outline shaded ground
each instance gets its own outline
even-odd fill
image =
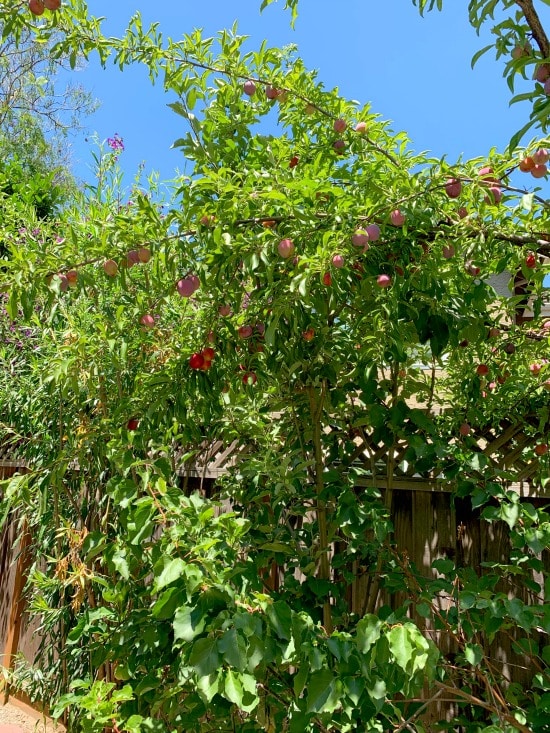
[[[16,701],[12,700],[5,705],[0,705],[0,733],[63,733],[64,729],[60,724],[56,726],[52,721],[25,705]]]

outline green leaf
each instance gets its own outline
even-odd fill
[[[289,641],[291,637],[292,613],[290,607],[283,601],[277,601],[269,606],[266,611],[266,615],[272,627],[280,638]]]
[[[501,505],[498,513],[501,519],[506,522],[512,530],[516,524],[520,514],[520,506],[516,503],[510,504],[506,503]]]
[[[176,612],[173,623],[174,634],[174,638],[189,642],[204,631],[205,623],[205,619],[201,609],[197,607],[181,606]]]
[[[488,51],[492,48],[493,48],[493,44],[489,44],[476,52],[473,56],[471,60],[471,68],[473,69],[475,66],[478,60]]]
[[[198,675],[202,677],[208,676],[217,671],[220,665],[220,656],[217,647],[217,640],[208,637],[199,639],[193,644],[189,660],[190,666],[194,668]]]
[[[382,622],[376,615],[368,614],[359,621],[357,625],[357,635],[356,642],[358,650],[363,654],[367,653],[372,646],[377,642],[380,637],[382,625]]]
[[[239,671],[242,672],[246,669],[247,665],[246,643],[243,637],[239,634],[235,628],[231,628],[226,631],[218,641],[218,647],[219,651],[223,656],[225,662]]]
[[[181,597],[182,593],[180,588],[172,587],[162,593],[154,604],[151,610],[152,616],[157,619],[160,620],[171,618],[182,599]]]
[[[417,671],[424,670],[429,665],[431,674],[435,668],[435,662],[439,654],[434,644],[425,639],[422,633],[414,624],[408,622],[401,625],[396,625],[387,634],[390,651],[398,665],[409,675],[414,675]]]
[[[225,673],[224,690],[223,695],[231,702],[241,708],[243,703],[243,689],[239,675],[231,670],[229,670]]]
[[[436,570],[443,575],[447,575],[453,572],[455,568],[454,561],[444,558],[440,558],[433,561],[431,567]]]
[[[245,673],[240,674],[228,669],[224,674],[224,685],[223,696],[242,710],[246,712],[250,712],[259,704],[259,698],[256,691],[256,681],[253,676]]]
[[[386,683],[382,679],[377,679],[373,685],[366,687],[368,693],[372,701],[374,702],[377,712],[380,712],[385,703],[387,691]]]
[[[158,577],[155,579],[154,590],[157,591],[172,583],[181,577],[185,573],[186,563],[180,558],[174,558],[166,565]]]
[[[310,675],[307,687],[307,703],[306,712],[311,713],[320,713],[326,711],[333,712],[339,703],[340,693],[340,685],[336,685],[337,682],[331,671],[327,669],[323,669]]]
[[[138,545],[151,535],[154,529],[154,523],[152,520],[154,509],[152,504],[152,500],[148,498],[141,499],[143,500],[138,500],[137,505],[131,516],[131,518],[128,522],[128,534],[131,545]]]
[[[464,652],[466,660],[473,666],[478,666],[483,658],[483,650],[479,644],[475,644],[467,643]]]
[[[215,672],[210,675],[199,677],[197,681],[197,688],[201,697],[209,704],[213,698],[219,691],[220,676],[219,672]]]

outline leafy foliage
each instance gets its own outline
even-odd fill
[[[27,674],[27,691],[46,702],[76,730],[317,731],[427,730],[426,710],[436,710],[441,729],[545,731],[548,689],[548,590],[545,571],[549,518],[542,502],[519,500],[512,467],[492,462],[477,439],[513,422],[526,440],[514,446],[523,461],[537,466],[532,489],[542,489],[548,482],[548,335],[543,310],[549,212],[542,192],[515,185],[516,168],[528,158],[545,155],[538,140],[513,155],[492,150],[485,159],[453,164],[413,153],[406,139],[371,110],[325,90],[292,49],[247,50],[235,29],[204,40],[198,30],[176,43],[134,16],[123,39],[106,39],[83,5],[75,3],[37,22],[36,32],[70,57],[97,51],[104,62],[146,64],[153,80],[161,79],[188,131],[173,144],[193,165],[193,174],[176,179],[171,200],[162,202],[150,180],[122,191],[118,163],[124,143],[115,137],[96,153],[97,180],[21,242],[7,219],[0,221],[8,252],[2,268],[2,433],[29,463],[29,472],[5,483],[2,518],[12,511],[27,518],[34,560],[28,586],[30,610],[41,619],[40,678]],[[400,467],[413,466],[417,478],[433,476],[452,493],[456,506],[478,514],[486,536],[502,539],[500,554],[476,564],[441,550],[426,574],[395,544],[393,518],[400,501],[394,486],[395,458],[405,445]],[[240,459],[212,486],[200,477],[211,445],[242,447]],[[506,633],[528,673],[512,683],[504,666],[495,664],[493,644]],[[34,24],[25,11],[3,11],[4,33],[17,37]],[[525,293],[497,294],[494,277],[523,276]],[[519,317],[529,306],[535,317],[526,326]],[[454,703],[438,709],[439,697]]]

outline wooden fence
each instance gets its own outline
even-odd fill
[[[508,550],[507,526],[502,523],[489,524],[482,521],[478,512],[472,510],[470,500],[455,499],[453,484],[432,472],[416,475],[405,459],[408,446],[404,441],[391,446],[376,444],[367,433],[356,437],[356,453],[369,473],[358,483],[377,487],[382,493],[393,519],[395,547],[402,562],[427,577],[436,577],[432,564],[438,558],[448,558],[481,574],[483,562],[505,561]],[[17,651],[32,663],[36,654],[37,641],[25,615],[22,593],[29,558],[26,549],[29,538],[23,533],[21,542],[13,546],[16,526],[8,524],[0,537],[0,654],[0,664],[10,668]],[[476,436],[474,448],[495,466],[505,466],[513,478],[507,486],[536,506],[550,503],[550,489],[545,493],[536,479],[541,469],[540,461],[548,461],[548,456],[539,459],[528,449],[529,439],[518,425],[504,422],[497,431],[487,430]],[[209,493],[219,477],[238,461],[244,449],[235,443],[227,446],[218,441],[205,444],[198,456],[181,467],[182,484],[188,489],[197,489]],[[366,570],[357,566],[355,580],[348,589],[349,611],[361,614],[386,602],[400,604],[405,599],[395,596],[390,599],[376,585],[378,580]],[[531,672],[513,650],[513,639],[499,637],[489,650],[494,662],[508,679],[520,682],[529,680]],[[436,640],[443,653],[453,653],[452,641],[439,632]],[[0,464],[0,477],[12,476],[17,466]],[[443,711],[434,706],[430,714],[436,719]],[[550,570],[548,559],[543,553],[546,569]],[[424,627],[427,634],[434,636],[434,630]],[[526,597],[525,601],[538,602]]]

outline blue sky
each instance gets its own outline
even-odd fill
[[[466,2],[450,0],[442,13],[432,12],[421,18],[410,0],[350,0],[338,6],[331,0],[301,0],[300,13],[295,30],[290,29],[290,17],[280,0],[259,14],[260,0],[178,0],[148,0],[89,0],[90,11],[97,16],[105,16],[104,33],[115,35],[122,34],[133,11],[140,10],[145,25],[157,20],[163,33],[176,39],[198,27],[208,36],[238,20],[239,32],[250,37],[250,47],[258,47],[264,38],[271,45],[296,44],[307,66],[316,70],[327,88],[338,87],[343,96],[372,104],[372,109],[393,122],[393,129],[407,132],[416,151],[428,150],[438,157],[446,155],[452,162],[462,155],[467,158],[484,155],[493,147],[504,149],[512,134],[527,120],[527,105],[509,106],[510,93],[502,76],[502,62],[496,62],[491,53],[483,57],[472,71],[469,64],[473,54],[490,40],[489,27],[480,39],[468,23]],[[145,172],[158,171],[162,180],[172,178],[176,169],[184,169],[181,153],[170,148],[173,141],[182,134],[181,121],[166,105],[170,100],[160,86],[151,87],[145,68],[126,69],[123,73],[111,64],[103,71],[95,58],[75,77],[102,102],[98,111],[86,121],[89,133],[96,132],[101,140],[119,132],[127,148],[120,160],[129,184],[140,163],[145,163]],[[90,179],[90,146],[81,135],[73,141],[74,170],[80,178]],[[550,26],[550,9],[542,9],[541,18]],[[516,91],[527,91],[533,82],[527,82]]]

